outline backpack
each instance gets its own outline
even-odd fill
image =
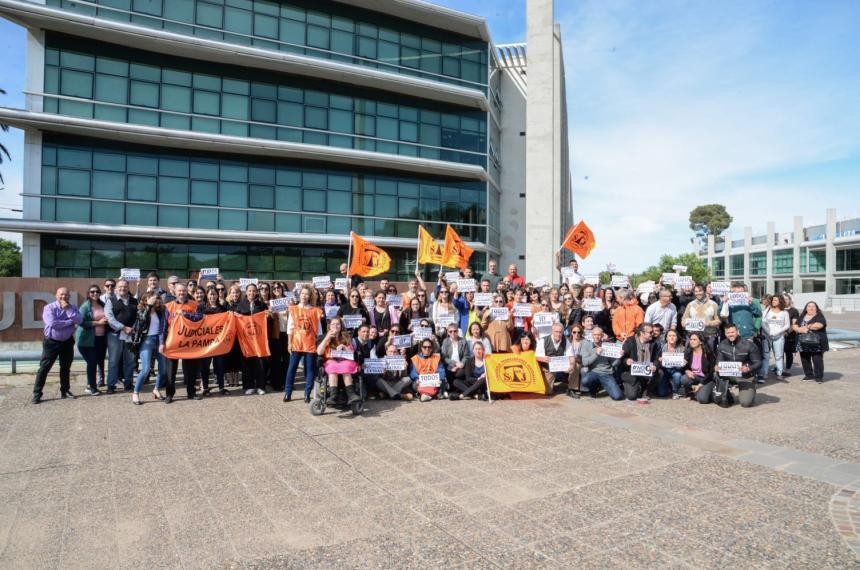
[[[726,408],[730,407],[734,403],[734,399],[730,391],[730,380],[717,376],[715,379],[715,384],[713,392],[714,403],[721,407]]]

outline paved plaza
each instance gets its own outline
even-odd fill
[[[31,375],[3,377],[0,385],[0,568],[229,568],[726,568],[858,568],[860,519],[860,349],[827,353],[825,383],[802,382],[797,365],[789,381],[771,380],[759,390],[757,407],[724,409],[685,401],[656,400],[645,407],[599,398],[576,401],[569,398],[412,403],[370,401],[364,417],[333,413],[314,418],[300,401],[283,404],[279,395],[213,397],[200,402],[179,399],[170,406],[151,400],[137,408],[125,394],[56,401],[57,384],[49,385],[42,405],[29,405]],[[72,390],[83,395],[83,381],[77,379]]]

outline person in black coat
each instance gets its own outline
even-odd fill
[[[211,392],[209,387],[210,371],[213,367],[220,395],[226,395],[228,392],[224,386],[225,370],[225,355],[218,355],[220,356],[201,358],[199,365],[199,372],[202,380],[203,396],[209,396]],[[219,299],[217,290],[213,287],[209,287],[206,291],[206,297],[205,304],[202,308],[202,313],[205,315],[222,313],[228,310],[226,306],[221,304]]]
[[[625,396],[629,400],[649,401],[648,391],[658,367],[659,349],[658,344],[652,339],[652,324],[642,323],[636,329],[636,334],[625,340],[622,349],[622,354],[617,367],[620,372]],[[634,363],[642,363],[646,361],[649,365],[649,375],[634,375],[632,371]]]
[[[829,343],[826,330],[827,325],[826,320],[819,307],[814,301],[809,301],[798,317],[793,329],[797,334],[797,346],[799,350],[804,373],[804,380],[812,379],[819,383],[823,382],[823,353],[829,350]]]
[[[689,344],[685,351],[684,375],[681,380],[683,390],[686,394],[691,396],[697,392],[701,386],[713,381],[713,376],[716,359],[708,347],[704,335],[699,332],[692,332],[689,337]]]
[[[357,289],[354,289],[349,292],[348,302],[340,306],[338,311],[338,315],[342,320],[346,316],[351,316],[356,315],[362,318],[361,324],[369,324],[370,320],[368,312],[363,302]],[[351,334],[358,327],[356,326],[349,330]],[[345,327],[346,329],[346,323],[344,323]]]
[[[261,395],[265,393],[265,386],[266,380],[264,363],[262,358],[258,357],[244,357],[242,377],[243,387],[247,396],[256,393]],[[236,307],[235,312],[241,315],[252,315],[269,310],[266,303],[259,298],[257,286],[253,284],[248,284],[245,290],[245,298],[240,301]]]

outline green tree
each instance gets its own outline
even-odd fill
[[[652,281],[656,282],[661,278],[663,273],[674,273],[673,265],[682,265],[687,267],[687,271],[682,275],[692,276],[694,283],[706,283],[712,280],[709,268],[705,265],[704,260],[700,259],[695,253],[684,253],[684,254],[673,256],[666,254],[661,257],[657,265],[651,266],[641,273],[631,276],[632,286],[636,286],[645,281]]]
[[[0,163],[2,165],[4,154],[7,160],[11,161],[11,157],[9,153],[7,148],[0,142]],[[0,124],[0,131],[4,132],[8,132],[9,126],[4,124]],[[0,174],[0,185],[4,184],[4,180],[1,171]],[[6,94],[5,90],[0,89],[0,94]]]
[[[733,218],[726,210],[725,206],[718,204],[699,205],[691,211],[689,217],[690,228],[699,236],[703,236],[712,235],[716,236],[720,234],[731,225]]]
[[[22,264],[20,247],[14,242],[9,240],[0,239],[0,277],[20,277]]]

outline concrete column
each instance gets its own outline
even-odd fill
[[[731,233],[727,230],[723,235],[724,239],[724,262],[725,276],[724,280],[728,281],[732,281],[733,279],[731,275],[731,261],[732,237]]]
[[[828,300],[827,305],[830,306],[829,298],[836,294],[836,254],[835,241],[837,225],[837,214],[836,209],[827,209],[826,216],[825,247],[825,292]]]
[[[750,253],[751,246],[752,246],[752,227],[744,227],[744,238],[743,267],[744,275],[743,280],[749,289],[751,289]]]
[[[766,292],[770,294],[774,294],[774,282],[773,259],[773,249],[775,241],[775,222],[768,222],[766,234],[767,238],[766,263]]]
[[[714,272],[713,265],[715,254],[715,236],[710,233],[707,237],[707,259],[709,270],[713,276]]]
[[[40,250],[40,234],[28,233],[22,233],[22,277],[41,277]]]
[[[802,292],[802,284],[800,262],[800,251],[801,245],[804,240],[803,220],[802,216],[794,216],[793,254],[793,293],[797,294]]]
[[[555,272],[554,263],[554,253],[560,244],[560,239],[555,230],[554,220],[561,207],[559,191],[560,173],[553,163],[557,153],[556,132],[560,118],[556,114],[558,93],[555,77],[558,60],[554,44],[554,0],[527,0],[527,45],[528,93],[527,102],[526,191],[525,234],[527,238],[525,246],[525,275],[527,279],[552,278]]]

